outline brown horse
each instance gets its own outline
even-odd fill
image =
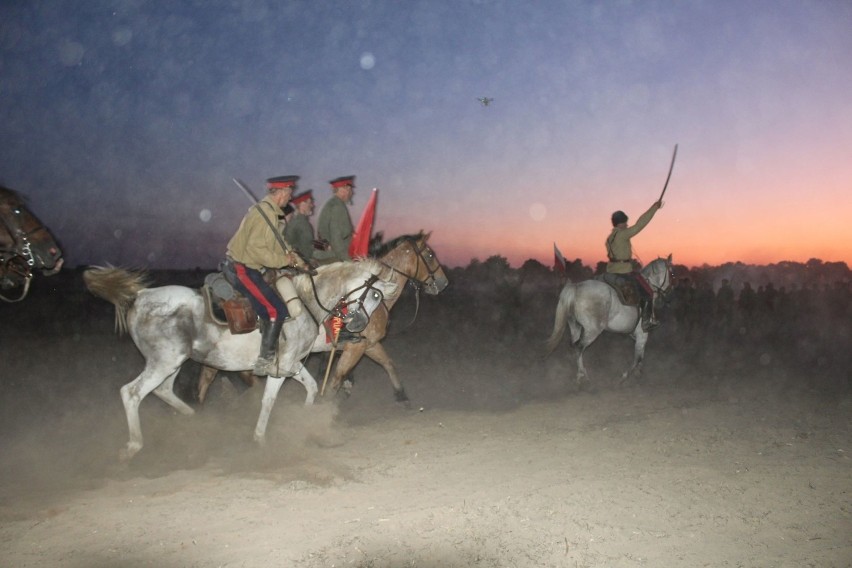
[[[448,284],[448,280],[434,252],[427,243],[430,234],[420,233],[416,235],[405,235],[392,240],[375,252],[380,262],[393,269],[395,279],[400,289],[410,281],[430,295],[438,295]],[[401,294],[384,301],[384,308],[380,307],[372,313],[369,323],[362,333],[362,340],[356,343],[348,342],[338,347],[343,350],[331,375],[331,388],[336,391],[340,389],[343,380],[365,354],[384,368],[392,384],[396,400],[409,408],[410,402],[396,371],[394,364],[381,343],[386,334],[390,311]],[[203,403],[208,389],[218,371],[210,367],[202,367],[199,380],[199,401]],[[330,351],[333,346],[323,341],[317,341],[313,347],[312,352]],[[247,385],[252,386],[257,383],[257,379],[247,373],[241,373],[241,377]]]
[[[0,186],[0,292],[0,299],[7,302],[16,302],[24,299],[27,295],[33,274],[33,269],[39,269],[47,276],[55,274],[61,269],[63,262],[61,250],[50,233],[40,220],[27,209],[21,196],[13,190]],[[14,298],[7,297],[6,293],[18,295]]]

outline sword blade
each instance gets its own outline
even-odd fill
[[[243,192],[246,196],[251,202],[253,204],[258,204],[258,199],[254,195],[246,184],[240,180],[236,178],[231,178],[235,183]]]
[[[665,193],[671,177],[678,149],[678,145],[676,143],[674,150],[670,166],[666,180],[662,192],[658,201],[662,201],[663,197]]]

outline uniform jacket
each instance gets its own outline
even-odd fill
[[[641,215],[635,224],[626,228],[614,227],[606,241],[606,248],[609,261],[606,269],[607,273],[625,274],[633,271],[631,238],[640,232],[650,221],[658,209],[656,202],[651,208]]]
[[[307,261],[311,260],[314,252],[314,230],[307,216],[296,213],[287,224],[284,233],[285,238],[288,243],[295,248],[298,253]]]
[[[328,262],[351,260],[349,249],[354,230],[346,203],[335,195],[325,203],[319,217],[317,228],[319,238],[329,241],[330,250],[324,251],[315,251],[313,256],[316,260]]]
[[[256,270],[263,268],[279,268],[290,264],[291,260],[290,254],[285,251],[277,239],[274,231],[259,213],[258,207],[262,208],[265,215],[272,222],[273,227],[277,227],[278,216],[283,216],[283,210],[275,204],[272,197],[268,195],[255,206],[251,207],[244,217],[237,231],[228,243],[227,250],[228,256],[234,260]]]

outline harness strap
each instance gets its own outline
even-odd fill
[[[612,249],[612,245],[617,232],[614,228],[606,242],[607,256],[610,262],[631,262],[632,259],[616,259]]]
[[[278,242],[284,251],[289,254],[293,254],[293,249],[290,247],[288,245],[279,232],[276,227],[270,220],[266,215],[261,207],[262,202],[258,202],[255,207],[272,231]]]

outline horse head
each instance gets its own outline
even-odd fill
[[[437,295],[450,283],[436,255],[427,242],[431,234],[421,232],[415,235],[403,235],[392,240],[376,252],[382,263],[390,267],[406,277],[417,286],[422,286],[427,294]]]
[[[398,286],[394,280],[392,273],[376,260],[366,259],[362,261],[333,263],[319,267],[315,279],[303,276],[294,281],[299,289],[299,295],[304,301],[306,297],[313,296],[311,311],[318,317],[316,307],[320,308],[325,314],[340,317],[348,330],[354,332],[359,332],[366,328],[373,312],[381,305],[384,298],[395,295],[398,291]],[[313,294],[305,294],[308,287],[312,288]]]
[[[61,267],[63,262],[61,250],[50,233],[37,217],[28,210],[24,204],[23,199],[14,191],[0,186],[0,248],[0,253],[16,257],[26,263],[28,269],[37,268],[42,270],[46,276],[57,273]]]
[[[656,294],[660,295],[663,299],[667,298],[672,291],[674,286],[674,277],[672,259],[672,255],[670,254],[665,258],[657,258],[642,269],[642,273]]]

